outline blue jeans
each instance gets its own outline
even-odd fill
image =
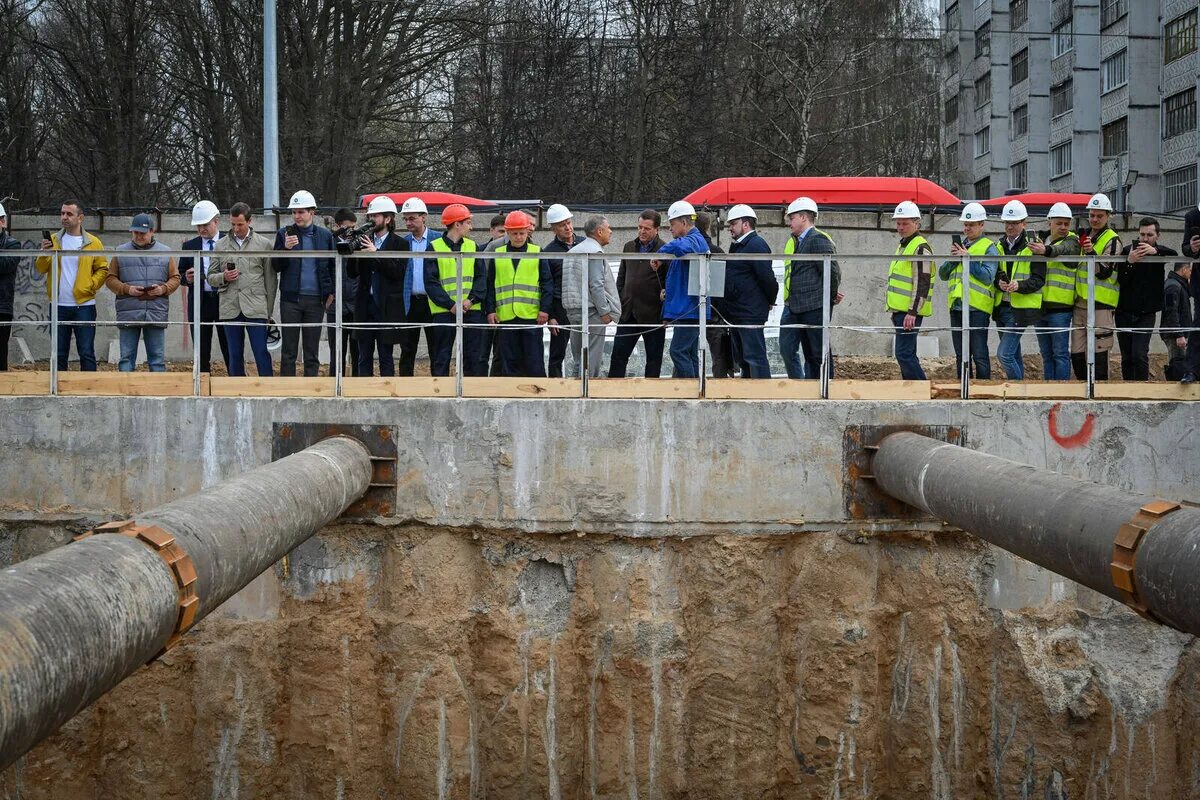
[[[225,329],[229,358],[229,376],[245,377],[244,344],[248,336],[259,377],[271,377],[273,373],[273,364],[267,342],[268,320],[259,318],[246,318],[242,313],[229,322],[243,323],[238,325],[227,325]]]
[[[973,368],[972,377],[985,380],[991,378],[991,367],[988,346],[988,331],[990,324],[990,314],[971,307],[968,318],[970,325],[969,339],[970,359]],[[961,310],[950,310],[952,333],[952,340],[956,357],[956,374],[962,375],[963,356],[961,352],[963,323]]]
[[[695,378],[699,376],[698,343],[699,337],[698,320],[677,320],[678,324],[671,326],[672,338],[669,352],[673,365],[673,378]]]
[[[150,372],[165,372],[165,328],[143,326],[119,327],[120,359],[118,367],[120,372],[133,372],[136,366],[139,338],[144,339]]]
[[[1037,338],[1043,361],[1044,380],[1065,381],[1071,380],[1070,337],[1070,329],[1072,321],[1072,310],[1047,312],[1043,315],[1037,333]]]
[[[996,317],[1000,338],[997,355],[1006,376],[1010,380],[1024,380],[1023,359],[1021,348],[1021,336],[1027,326],[1016,323],[1016,316],[1011,306],[1004,305],[998,307],[996,311]]]
[[[72,331],[74,332],[81,371],[96,371],[95,342],[95,324],[61,324],[65,323],[94,323],[97,318],[97,310],[95,305],[85,306],[70,306],[58,305],[59,323],[57,346],[57,366],[60,371],[67,371]]]
[[[752,324],[757,327],[747,328],[735,327],[730,329],[735,342],[735,348],[740,359],[740,365],[743,378],[771,378],[771,372],[766,349],[765,330],[757,323],[738,320],[733,324]]]
[[[384,336],[394,336],[394,331],[386,331],[379,329],[362,329],[355,332],[355,336],[357,340],[358,366],[358,376],[373,377],[376,350],[378,350],[379,372],[382,377],[395,377],[395,367],[393,354],[394,344],[384,342]]]
[[[818,379],[820,375],[822,336],[821,325],[822,309],[817,309],[797,313],[785,308],[782,315],[779,336],[779,348],[789,379]],[[799,328],[789,328],[788,325],[808,325],[817,327]],[[803,362],[798,354],[801,350],[803,354]]]
[[[926,375],[917,356],[917,336],[923,320],[922,316],[916,316],[913,329],[909,331],[904,330],[903,325],[906,314],[902,312],[894,312],[891,317],[895,331],[895,358],[900,368],[902,379],[907,380],[927,380]]]

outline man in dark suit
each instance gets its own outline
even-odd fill
[[[784,267],[784,305],[779,336],[779,349],[790,379],[817,379],[820,375],[822,339],[822,312],[823,256],[836,254],[834,243],[826,234],[815,227],[818,211],[814,201],[806,197],[799,197],[787,208],[786,219],[791,232],[785,250],[788,254],[816,256],[811,260],[791,260]],[[831,308],[842,299],[838,289],[840,282],[840,269],[836,259],[832,259],[829,290]],[[803,349],[804,364],[798,356],[798,349]],[[814,327],[786,327],[793,325],[802,325]],[[832,378],[832,356],[830,361]]]
[[[271,263],[279,275],[280,309],[283,324],[280,375],[295,376],[298,344],[302,336],[305,378],[319,375],[319,343],[326,310],[333,303],[335,295],[334,258],[327,256],[275,257]],[[334,235],[328,230],[315,225],[316,200],[310,192],[300,190],[291,197],[288,208],[292,211],[293,223],[277,232],[274,245],[275,251],[335,251]],[[290,327],[301,322],[305,327]]]
[[[738,345],[742,378],[767,378],[771,376],[763,327],[775,302],[779,288],[770,259],[753,260],[741,259],[728,261],[726,267],[724,302],[724,315],[732,327],[731,332]],[[755,229],[757,218],[753,208],[740,203],[729,210],[729,227],[732,239],[729,253],[768,254],[772,251],[769,245]]]
[[[390,377],[396,375],[392,348],[401,340],[402,326],[408,318],[405,302],[405,286],[410,260],[407,256],[392,259],[352,258],[348,260],[348,274],[358,282],[354,302],[354,319],[369,326],[355,330],[354,337],[357,341],[358,363],[355,375],[373,376],[375,355],[378,350],[380,376]],[[374,226],[373,234],[362,237],[363,251],[408,253],[412,251],[409,242],[395,233],[396,204],[389,197],[381,196],[372,200],[368,208],[368,217]],[[388,324],[395,327],[377,327]]]
[[[218,322],[220,318],[220,297],[217,289],[206,280],[211,256],[206,255],[215,249],[217,241],[221,238],[219,208],[210,201],[201,201],[194,206],[192,212],[192,223],[199,235],[184,242],[181,249],[199,251],[207,254],[198,257],[185,256],[180,259],[179,268],[182,277],[181,284],[190,288],[184,302],[187,320],[190,324],[195,301],[190,293],[194,291],[200,291],[200,372],[211,373],[211,342],[215,326],[219,347],[228,372],[229,366],[228,346],[224,327],[204,324]],[[195,288],[198,283],[200,290]]]
[[[663,284],[659,272],[651,268],[649,260],[623,259],[620,266],[617,281],[622,310],[611,355],[609,377],[622,378],[626,376],[627,363],[640,337],[643,342],[646,359],[645,377],[660,378],[665,339],[665,329],[662,324]],[[657,252],[665,243],[659,235],[661,215],[653,209],[646,209],[639,216],[637,237],[624,245],[623,252],[645,254]]]
[[[1200,262],[1200,207],[1188,211],[1184,218],[1184,236],[1181,251],[1184,256]],[[1182,382],[1187,384],[1194,383],[1200,375],[1200,331],[1192,331],[1188,337],[1187,356],[1187,367]],[[1190,289],[1193,301],[1193,320],[1200,320],[1200,269],[1193,267],[1190,282]]]

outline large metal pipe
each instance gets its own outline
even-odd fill
[[[322,527],[333,521],[368,490],[372,474],[371,455],[358,440],[337,436],[204,491],[137,516],[124,533],[98,533],[0,571],[0,770],[4,769],[42,739],[170,645],[184,629],[206,615]]]
[[[873,459],[872,471],[880,490],[1036,564],[1129,605],[1153,619],[1187,633],[1200,634],[1200,510],[1028,466],[905,431],[885,437]]]

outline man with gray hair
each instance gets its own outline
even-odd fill
[[[570,249],[563,262],[562,281],[563,306],[573,318],[573,309],[581,309],[579,320],[583,318],[585,299],[588,315],[588,373],[590,377],[600,377],[603,360],[607,326],[621,317],[621,303],[613,272],[605,258],[597,257],[611,241],[612,230],[607,217],[594,215],[587,220],[584,227],[585,239]],[[582,331],[572,331],[570,335],[570,349],[575,362],[575,374],[582,374]],[[586,299],[584,293],[585,267],[587,276]]]

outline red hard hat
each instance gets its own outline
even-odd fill
[[[465,205],[458,203],[447,206],[443,211],[441,217],[441,221],[443,225],[450,225],[461,221],[468,220],[472,217],[471,213]]]
[[[506,230],[519,230],[526,229],[531,227],[530,219],[523,211],[516,210],[508,213],[505,219],[504,226]]]

